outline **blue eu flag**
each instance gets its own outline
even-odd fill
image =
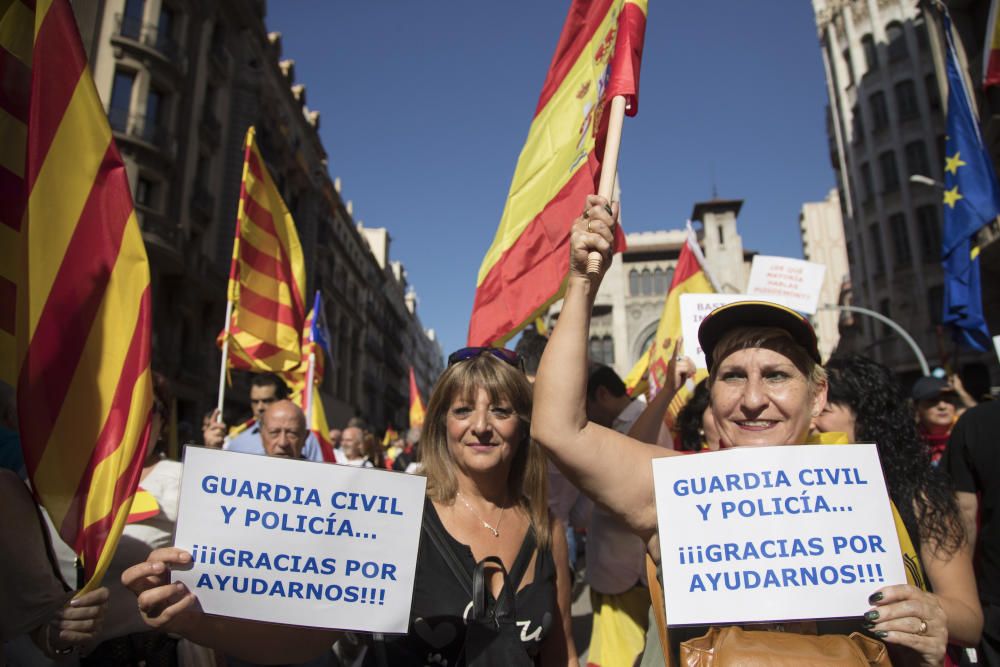
[[[943,25],[948,44],[946,65],[949,85],[945,165],[944,214],[942,259],[944,274],[944,305],[943,322],[951,327],[956,340],[977,350],[986,351],[990,344],[990,338],[983,314],[980,285],[979,252],[974,236],[978,230],[1000,214],[1000,192],[991,160],[984,146],[977,122],[972,112],[968,95],[961,77],[952,36],[950,18],[946,12],[943,16]]]
[[[329,347],[330,334],[326,322],[325,315],[322,304],[321,292],[317,290],[314,297],[313,314],[313,318],[311,327],[311,338],[324,352],[329,353]]]

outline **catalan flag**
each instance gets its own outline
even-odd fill
[[[294,221],[274,182],[256,145],[254,127],[249,127],[245,141],[245,157],[228,292],[232,313],[228,323],[230,368],[260,372],[282,372],[294,369],[302,362],[301,339],[306,314],[304,304],[305,269],[303,256]],[[220,336],[220,345],[226,335],[225,330]]]
[[[422,427],[425,417],[425,407],[416,382],[414,370],[412,365],[409,370],[409,392],[410,396],[409,417],[410,427]]]
[[[580,214],[587,194],[597,192],[607,126],[606,110],[613,96],[624,95],[627,100],[626,114],[633,115],[638,111],[639,68],[646,20],[647,0],[573,0],[547,75],[525,145],[520,154],[498,230],[480,268],[468,339],[469,346],[500,345],[537,317],[562,294],[562,283],[568,269],[567,245],[573,220]],[[624,249],[624,235],[616,229],[616,251]]]
[[[3,254],[0,305],[4,366],[16,374],[19,428],[25,462],[37,499],[44,505],[63,539],[79,553],[87,580],[84,591],[99,586],[128,516],[141,471],[149,433],[152,402],[150,367],[150,284],[149,267],[124,168],[87,63],[71,7],[67,0],[11,0],[0,5],[0,124],[3,140],[0,144],[0,246]],[[15,311],[12,272],[17,266]],[[17,348],[10,347],[12,329]]]
[[[949,16],[945,10],[943,14],[943,26],[947,44],[946,66],[949,86],[945,154],[943,208],[942,258],[944,277],[944,302],[943,323],[950,327],[957,342],[980,351],[986,351],[990,345],[990,336],[983,314],[980,280],[979,251],[975,238],[977,231],[1000,214],[1000,192],[992,162],[985,146],[959,64]]]
[[[324,462],[335,462],[333,446],[329,436],[330,431],[325,415],[325,409],[317,394],[325,373],[325,354],[328,350],[329,334],[326,329],[320,292],[315,293],[313,307],[307,315],[302,334],[301,346],[302,360],[297,369],[280,374],[292,390],[291,400],[302,408],[309,423],[309,430],[317,438]]]

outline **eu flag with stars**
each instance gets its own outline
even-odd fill
[[[985,148],[958,65],[949,17],[946,12],[943,16],[943,25],[948,44],[946,64],[949,88],[945,158],[944,212],[942,260],[944,273],[944,305],[943,322],[951,328],[957,341],[980,351],[986,351],[990,345],[990,337],[983,314],[980,284],[979,251],[974,238],[977,231],[1000,214],[1000,192],[991,159]]]

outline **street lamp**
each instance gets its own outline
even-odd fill
[[[909,176],[909,182],[915,184],[936,188],[942,190],[946,189],[944,185],[938,181],[930,177],[920,174],[913,174]]]
[[[818,306],[818,310],[826,310],[845,311],[865,315],[878,320],[893,329],[907,344],[916,356],[922,372],[924,376],[929,376],[931,372],[925,357],[916,342],[904,328],[894,321],[881,313],[863,307],[835,304],[826,304]]]

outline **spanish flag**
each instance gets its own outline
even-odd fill
[[[677,341],[682,333],[680,313],[680,295],[686,293],[711,293],[716,292],[704,266],[705,260],[694,231],[688,222],[686,240],[681,250],[654,340],[647,354],[642,357],[626,378],[626,385],[631,395],[636,394],[642,389],[637,385],[644,379],[648,381],[648,395],[650,399],[665,385],[667,367]]]
[[[647,0],[573,0],[547,75],[525,145],[520,155],[497,232],[480,268],[468,339],[469,346],[501,345],[561,297],[563,280],[568,270],[567,246],[572,223],[583,208],[586,195],[597,192],[607,126],[606,108],[613,97],[623,94],[627,100],[626,114],[634,116],[638,109],[639,68],[646,20]],[[616,251],[624,250],[624,235],[616,228]]]
[[[284,372],[295,368],[302,362],[301,339],[306,313],[304,305],[305,265],[294,221],[269,173],[256,144],[254,127],[249,127],[245,141],[245,157],[228,291],[232,312],[229,324],[229,366],[236,369],[260,372]],[[219,337],[220,346],[225,336],[225,330]]]
[[[410,427],[419,427],[423,426],[425,415],[425,407],[420,394],[416,381],[413,367],[411,366],[409,370],[409,390],[410,398],[409,417]]]
[[[0,282],[0,326],[4,331],[2,352],[5,368],[16,375],[19,428],[25,461],[36,497],[49,513],[63,540],[79,553],[87,581],[84,592],[99,586],[126,522],[142,468],[149,433],[152,402],[150,367],[150,279],[148,262],[125,171],[90,72],[70,4],[67,0],[11,0],[0,5],[0,124],[3,140],[0,144],[0,243],[3,278]]]

